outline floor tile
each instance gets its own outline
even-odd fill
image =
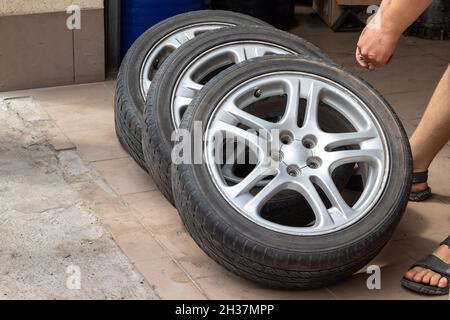
[[[110,130],[114,125],[114,114],[112,108],[106,108],[88,104],[71,104],[69,105],[48,107],[46,110],[61,130],[65,133],[77,131],[100,130]]]
[[[44,128],[44,133],[46,136],[50,145],[54,148],[54,150],[58,152],[63,151],[73,150],[77,149],[77,148],[76,144],[71,141],[66,134],[64,134],[60,128],[55,125],[49,128],[45,129]]]
[[[96,162],[92,163],[92,165],[119,195],[123,195],[156,190],[156,188],[153,182],[147,173],[140,168],[131,158],[123,158],[125,159],[120,159]]]
[[[158,260],[140,261],[135,264],[138,269],[152,286],[158,296],[163,299],[188,300],[203,300],[207,297],[194,284],[179,266],[174,263],[170,258],[156,259]]]
[[[356,33],[339,33],[325,34],[318,36],[314,34],[302,34],[300,31],[298,35],[299,35],[305,39],[305,40],[309,41],[315,45],[328,54],[335,53],[341,53],[354,54],[356,49],[356,45],[360,36]]]
[[[78,104],[86,104],[93,101],[109,101],[113,102],[113,95],[108,87],[102,82],[98,83],[87,84],[68,86],[48,88],[33,90],[32,93],[33,97],[45,107]]]
[[[402,251],[415,261],[418,261],[423,258],[433,253],[438,247],[443,240],[447,238],[450,234],[450,228],[447,232],[440,233],[425,235],[427,236],[415,236],[404,239],[393,241],[402,248]]]
[[[104,83],[109,90],[114,94],[115,94],[117,82],[114,78],[114,80],[108,80],[104,82]]]
[[[168,256],[167,252],[146,230],[142,231],[130,232],[118,235],[113,234],[113,238],[119,246],[126,254],[129,259],[134,263],[141,261],[152,260],[157,259]]]
[[[169,256],[167,252],[160,244],[139,222],[133,215],[129,215],[122,217],[107,219],[103,221],[105,225],[111,233],[116,242],[132,262],[157,259]]]
[[[102,180],[95,180],[97,181],[92,181],[75,184],[73,186],[78,192],[83,200],[88,204],[91,211],[101,219],[109,219],[127,216],[131,214],[130,210],[106,183]]]
[[[411,138],[415,131],[417,126],[412,123],[414,121],[401,119],[401,121],[402,125],[405,130],[406,133],[409,138]]]
[[[426,53],[431,54],[437,58],[445,60],[450,62],[450,42],[448,41],[431,40],[412,37],[407,38],[408,42],[415,46],[421,50]]]
[[[335,296],[326,289],[313,290],[307,291],[293,291],[275,290],[264,287],[236,276],[228,272],[224,271],[221,275],[202,278],[195,280],[205,292],[210,299],[219,300],[267,300],[271,299],[276,300],[288,299],[297,300],[334,300]]]
[[[449,205],[435,198],[433,198],[426,202],[418,203],[410,202],[401,222],[394,235],[393,239],[396,240],[408,238],[416,236],[425,237],[435,234],[440,234],[449,232],[450,228],[450,216]]]
[[[102,130],[90,130],[84,131],[68,132],[67,135],[72,142],[76,144],[79,152],[84,160],[89,162],[124,158],[129,156],[119,143],[114,128],[112,127]]]
[[[142,224],[157,233],[165,233],[174,230],[183,229],[183,225],[177,211],[164,197],[159,191],[152,191],[143,193],[124,196],[123,199],[130,207],[134,209]]]
[[[192,256],[202,256],[203,252],[185,230],[177,230],[173,231],[157,234],[157,237],[164,246],[170,252],[172,256],[178,259],[187,257]]]
[[[443,75],[448,63],[442,60],[436,58],[429,54],[424,55],[408,56],[394,59],[389,65],[374,72],[367,72],[361,73],[361,76],[375,87],[379,91],[383,94],[401,93],[415,91],[433,90]]]
[[[123,236],[127,234],[141,232],[146,232],[146,230],[135,217],[131,214],[121,217],[116,217],[104,220],[103,222],[113,236],[118,237]]]
[[[191,255],[176,259],[178,262],[191,277],[196,280],[207,277],[220,277],[227,272],[226,269],[221,266],[204,253],[202,252],[197,255]]]
[[[398,115],[402,120],[417,120],[413,123],[418,123],[422,116],[425,111],[428,104],[434,91],[432,88],[428,90],[393,94],[389,94],[385,96]]]
[[[155,236],[168,251],[173,258],[177,260],[179,264],[183,266],[185,270],[192,278],[196,279],[214,275],[219,275],[226,270],[204,253],[186,231],[182,227],[177,230],[166,231],[157,233]]]

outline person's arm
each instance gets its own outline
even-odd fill
[[[376,15],[367,26],[362,33],[357,46],[356,54],[356,58],[359,64],[371,70],[378,66],[386,65],[391,59],[393,55],[400,37],[403,33],[426,9],[432,2],[432,0],[383,0],[383,1]]]

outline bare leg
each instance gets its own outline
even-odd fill
[[[414,171],[419,172],[427,170],[433,160],[450,138],[450,66],[446,71],[435,92],[419,125],[411,139],[411,143],[414,163]],[[430,270],[420,267],[415,267],[404,275],[409,280],[443,288],[447,287],[448,281],[446,278]],[[450,264],[450,248],[444,244],[436,250],[433,254],[445,262]],[[426,183],[414,185],[412,189],[413,192],[419,192],[424,190],[428,187]],[[442,174],[448,174],[447,172]]]
[[[411,139],[411,143],[414,165],[414,172],[426,171],[435,157],[450,139],[450,67],[449,65],[434,94],[419,125]],[[418,185],[414,185],[412,191],[416,192],[425,190],[428,186],[426,184]]]

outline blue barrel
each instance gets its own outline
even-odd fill
[[[126,54],[127,51],[138,37],[149,28],[161,21],[168,18],[181,13],[196,10],[202,9],[204,1],[202,0],[123,0],[121,6],[121,45],[122,57]]]

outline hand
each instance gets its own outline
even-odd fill
[[[357,61],[361,66],[370,70],[374,70],[378,67],[383,66],[389,63],[393,56],[401,34],[381,28],[375,28],[369,25],[363,31],[358,42],[355,56]]]

